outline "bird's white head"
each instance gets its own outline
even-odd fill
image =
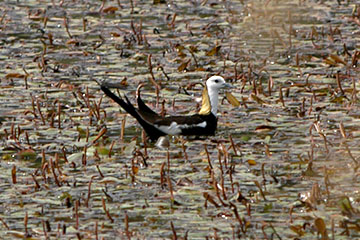
[[[220,89],[225,88],[230,88],[234,87],[230,84],[226,83],[226,82],[223,77],[219,76],[211,76],[206,82],[206,88],[205,90],[207,94],[206,95],[204,91],[203,98],[203,102],[202,107],[199,113],[200,114],[207,114],[211,111],[216,117],[218,106],[218,94]]]
[[[206,81],[206,85],[209,91],[211,90],[214,91],[214,90],[217,91],[222,88],[230,88],[233,86],[230,84],[226,83],[226,82],[223,77],[219,76],[212,76]]]

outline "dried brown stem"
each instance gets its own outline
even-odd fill
[[[83,32],[86,32],[87,30],[87,22],[88,22],[86,18],[84,18],[82,19],[83,27]]]
[[[359,164],[359,163],[352,154],[347,144],[345,142],[345,146],[347,151],[349,155],[356,165],[357,167]]]
[[[229,135],[230,143],[231,143],[231,147],[232,147],[235,154],[236,155],[238,155],[237,152],[233,139],[231,135]]]
[[[163,187],[164,187],[165,181],[165,171],[164,169],[166,164],[167,163],[163,162],[160,168],[160,186]]]
[[[125,230],[126,236],[129,238],[127,239],[131,239],[131,232],[129,230],[129,219],[127,213],[128,212],[125,212],[125,216],[124,220]]]
[[[112,154],[112,150],[115,144],[115,141],[113,140],[110,146],[109,151],[108,157],[111,158]]]
[[[189,49],[188,49],[191,55],[194,60],[196,67],[197,68],[199,68],[198,62],[194,53],[191,49],[190,47]]]
[[[40,186],[34,174],[31,174],[32,177],[35,183],[35,188],[36,190],[40,189]]]
[[[347,137],[344,126],[342,122],[340,122],[339,125],[340,132],[342,136],[342,137],[346,139]]]
[[[66,18],[65,16],[63,20],[64,22],[65,29],[70,39],[72,39],[72,34],[71,36],[69,29],[67,16]]]
[[[93,144],[97,141],[107,132],[107,128],[103,128],[98,134],[96,138],[92,141]]]
[[[175,202],[174,201],[174,198],[173,189],[170,177],[170,175],[168,175],[167,177],[168,187],[169,185],[170,197],[171,203]]]
[[[86,142],[88,142],[90,134],[89,127],[87,127],[86,132]]]
[[[79,204],[80,206],[79,200],[76,200],[75,203],[75,220],[76,218],[75,223],[76,221],[75,229],[77,229],[78,231],[79,227]]]
[[[204,144],[204,148],[206,153],[209,166],[212,171],[213,167],[211,163],[210,156],[208,151],[207,146],[208,145]]]
[[[64,146],[62,149],[63,156],[64,158],[64,162],[67,163],[68,163],[68,160],[66,154],[66,150]]]
[[[224,181],[224,177],[225,176],[221,175],[221,187],[222,193],[224,200],[227,200],[227,197],[225,189]]]
[[[357,101],[357,98],[358,100],[356,93],[357,95],[357,92],[355,78],[352,78],[352,83],[353,87],[352,94],[352,99],[353,103]]]
[[[293,29],[292,23],[292,19],[291,12],[289,9],[288,14],[288,18],[290,27],[289,25],[289,49],[293,48],[292,47],[292,37],[291,37]]]
[[[61,105],[59,99],[58,102],[58,129],[61,129]]]
[[[147,59],[149,72],[151,76],[150,81],[156,88],[158,91],[160,88],[160,87],[156,82],[153,72],[152,60],[151,59],[152,55],[150,54],[149,54]]]
[[[56,185],[60,187],[61,185],[61,183],[59,181],[55,171],[55,166],[53,165],[55,165],[52,159],[50,157],[49,161],[50,163],[50,167],[54,177],[55,183],[58,184]]]
[[[173,240],[177,240],[177,236],[175,228],[172,221],[170,223],[173,235],[172,238]]]
[[[285,107],[285,105],[283,97],[282,87],[280,87],[279,90],[279,100],[282,104],[283,107]]]
[[[175,26],[175,22],[177,14],[175,12],[172,17],[172,19],[169,25],[173,30]]]
[[[104,178],[104,176],[101,171],[99,165],[96,165],[96,167],[101,177]]]
[[[112,224],[114,221],[106,207],[106,203],[104,198],[102,196],[102,202],[103,210],[105,211],[106,215]]]
[[[188,162],[188,156],[186,150],[185,142],[186,141],[182,140],[182,149],[184,154],[185,162]]]
[[[342,95],[344,95],[345,94],[343,88],[342,88],[339,74],[339,70],[336,74],[336,79],[338,87]]]
[[[255,180],[254,182],[256,186],[257,186],[259,190],[261,195],[265,201],[267,201],[264,193],[259,182]]]
[[[96,221],[95,224],[95,240],[98,240],[98,221]]]
[[[134,12],[134,5],[133,0],[130,0],[131,6],[131,14],[135,13]]]
[[[220,168],[221,174],[222,176],[224,173],[221,159],[221,154],[219,146],[218,148],[218,160]]]
[[[88,209],[89,205],[89,203],[88,205],[90,199],[91,193],[91,186],[92,182],[95,177],[96,176],[92,176],[89,182],[88,186],[88,190],[87,199],[85,201],[85,205]]]
[[[34,118],[37,118],[35,106],[35,99],[32,95],[31,97],[32,109],[33,111],[32,112],[34,116]]]
[[[122,120],[121,126],[120,139],[122,142],[124,139],[125,128],[126,120],[126,114]]]
[[[87,146],[84,146],[82,158],[82,162],[83,166],[86,166],[87,164]]]
[[[28,212],[26,210],[25,214],[24,219],[25,235],[25,238],[31,237],[30,233],[28,231]]]
[[[9,227],[3,219],[4,218],[0,218],[0,220],[4,226],[7,230],[11,230],[10,229]]]
[[[218,184],[214,176],[214,172],[212,172],[211,176],[212,178],[213,186],[215,190],[217,196],[219,200],[224,207],[226,207],[229,205],[227,204],[221,199],[220,192],[218,186]]]
[[[163,66],[159,65],[157,68],[157,70],[161,70],[161,71],[164,75],[168,82],[169,80],[170,82],[170,77],[168,75],[165,71]]]
[[[231,202],[229,203],[230,205],[233,209],[236,219],[237,219],[240,226],[240,230],[241,229],[243,233],[245,233],[243,221],[241,219],[237,209],[236,205]]]
[[[16,172],[16,167],[14,164],[11,171],[12,179],[12,183],[15,184],[17,183]]]
[[[204,205],[206,209],[207,207],[207,203],[208,201],[213,204],[216,208],[219,208],[220,206],[221,205],[217,204],[213,197],[209,194],[209,193],[205,192],[204,191],[203,196],[205,199],[205,203]]]
[[[43,124],[44,126],[45,124],[45,119],[41,111],[41,109],[40,104],[38,99],[36,99],[36,104],[39,114],[41,118],[41,120]]]

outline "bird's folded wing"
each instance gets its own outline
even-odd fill
[[[148,114],[150,116],[159,117],[160,115],[155,112],[146,105],[141,98],[139,94],[137,97],[137,102],[140,113],[141,112]]]
[[[184,125],[190,126],[191,125],[197,125],[207,120],[204,117],[204,116],[197,114],[193,115],[187,116],[171,116],[158,119],[153,124],[165,126],[169,126],[174,123],[178,124],[179,126]]]
[[[188,131],[192,129],[204,129],[207,127],[207,123],[206,118],[204,115],[194,114],[196,115],[186,116],[171,116],[156,120],[153,125],[160,130],[170,135],[177,135],[182,134],[185,132],[183,131]]]
[[[138,106],[138,110],[137,110],[139,114],[140,114],[143,119],[152,124],[158,120],[161,119],[163,119],[163,117],[149,108],[142,100],[139,96],[137,99]]]

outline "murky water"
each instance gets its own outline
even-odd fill
[[[358,213],[359,209],[359,103],[358,98],[360,1],[103,1],[77,1],[2,1],[0,9],[0,58],[3,66],[0,70],[0,153],[2,157],[0,180],[0,236],[5,239],[29,237],[37,238],[122,239],[131,238],[148,239],[186,238],[190,239],[219,238],[269,239],[273,238],[330,239],[359,239]],[[172,138],[169,150],[160,150],[151,143],[143,144],[139,125],[100,91],[94,79],[121,86],[120,91],[134,101],[134,92],[139,83],[146,83],[141,96],[154,109],[160,113],[162,100],[168,114],[186,114],[196,112],[200,105],[195,100],[201,96],[200,82],[215,74],[222,75],[237,88],[231,92],[242,104],[233,108],[225,98],[220,107],[217,136],[198,140]],[[161,86],[159,104],[151,80],[150,67],[154,75],[155,82]]]

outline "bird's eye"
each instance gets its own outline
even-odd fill
[[[217,79],[213,81],[216,83],[218,83],[220,81]]]

